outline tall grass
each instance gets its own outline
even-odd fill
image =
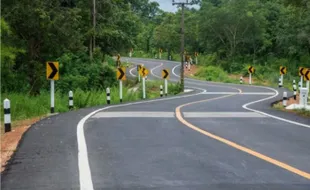
[[[16,93],[2,94],[0,106],[3,107],[3,100],[7,97],[11,102],[11,113],[12,121],[16,121],[21,120],[32,118],[34,117],[47,115],[50,111],[50,93],[47,91],[43,91],[37,96],[31,96],[24,94],[20,93]],[[105,89],[99,90],[85,91],[78,89],[73,91],[74,95],[74,109],[77,109],[107,104],[106,103],[106,94]],[[123,102],[134,101],[142,99],[142,87],[141,83],[137,83],[133,81],[128,80],[124,82],[123,93]],[[65,112],[69,111],[68,104],[68,94],[63,94],[58,91],[55,94],[55,112]],[[160,97],[160,85],[163,83],[159,81],[147,81],[146,84],[147,99]],[[120,102],[119,97],[119,86],[111,87],[111,104],[116,104]],[[177,94],[178,84],[169,84],[169,94]],[[2,122],[4,117],[1,117]]]

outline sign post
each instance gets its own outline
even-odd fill
[[[55,102],[54,97],[55,91],[54,84],[54,80],[50,80],[50,84],[51,90],[50,89],[51,103],[51,113],[54,113],[54,109],[55,105],[54,106]]]
[[[308,69],[301,67],[299,67],[299,69],[300,83],[299,88],[303,88],[303,76],[305,75],[305,71]]]
[[[159,59],[163,58],[162,57],[162,49],[160,47],[159,52]]]
[[[57,80],[59,80],[59,63],[57,62],[47,62],[46,65],[46,76],[49,81],[50,79],[50,83],[51,91],[50,89],[51,103],[50,105],[51,109],[51,113],[54,113],[55,109],[55,100],[54,96],[55,92],[55,85],[54,81]]]
[[[255,71],[254,67],[252,66],[251,65],[248,69],[249,75],[249,83],[251,86],[252,82],[252,73],[256,72]]]
[[[140,71],[142,67],[141,65],[137,65],[138,79],[139,83],[141,79]]]
[[[169,73],[168,69],[163,69],[162,72],[162,78],[164,79],[165,91],[165,96],[167,96],[168,92],[168,80],[166,79],[169,79]]]
[[[146,93],[145,84],[145,77],[142,77],[142,81],[143,95],[143,99],[147,98],[146,97]]]
[[[284,76],[287,72],[287,68],[283,66],[280,66],[280,72],[281,80],[280,78],[281,82],[280,80],[279,86],[280,88],[283,87],[284,81],[283,83],[284,77]]]
[[[147,98],[146,97],[146,92],[145,83],[145,79],[148,74],[148,70],[144,67],[142,67],[139,72],[139,73],[142,77],[142,81],[143,95],[143,99]]]
[[[126,80],[126,68],[124,67],[120,67],[118,68],[117,69],[117,80],[119,80],[119,91],[120,103],[122,103],[122,99],[123,95],[122,90],[122,81],[125,80]]]

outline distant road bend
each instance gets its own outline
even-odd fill
[[[192,189],[203,190],[246,190],[251,189],[310,190],[310,120],[296,115],[275,110],[270,107],[271,103],[281,98],[284,89],[277,89],[266,87],[209,82],[192,79],[185,79],[186,89],[193,89],[192,92],[171,97],[85,109],[57,115],[43,120],[34,125],[25,135],[8,168],[2,175],[2,189],[83,189],[87,190],[100,189],[108,190],[117,189],[153,189],[182,190]],[[178,62],[147,59],[125,58],[136,64],[143,64],[151,71],[148,80],[161,80],[161,72],[163,68],[170,70],[170,82],[175,82],[179,80],[180,68]],[[127,76],[136,77],[138,72],[135,68],[127,70]]]

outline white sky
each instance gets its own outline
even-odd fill
[[[155,1],[159,3],[161,9],[167,12],[176,12],[177,10],[177,6],[175,5],[174,7],[172,4],[172,0],[152,0],[150,1]],[[174,0],[177,2],[178,2],[178,0]],[[196,6],[197,8],[197,5]]]

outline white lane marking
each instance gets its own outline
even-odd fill
[[[208,83],[217,84],[230,85],[240,87],[242,86],[251,87],[266,89],[267,89],[271,90],[267,87],[266,87],[254,85],[243,84],[243,85],[231,83],[216,82],[208,81]],[[186,78],[186,80],[188,80],[192,81],[192,82],[186,81],[188,82],[186,83],[190,83],[198,85],[200,84],[192,83],[193,82],[206,82],[206,81],[197,80],[197,79]],[[180,75],[178,75],[173,71],[178,67],[180,67],[180,65],[176,65],[173,69],[172,72],[176,77],[180,77]],[[224,86],[219,86],[222,87],[226,87]],[[274,91],[273,89],[272,91]]]
[[[95,114],[101,111],[117,107],[123,107],[133,105],[148,103],[154,102],[165,101],[176,99],[184,98],[199,95],[205,91],[206,90],[202,89],[204,91],[194,94],[186,95],[182,96],[159,99],[144,101],[130,103],[117,105],[110,106],[99,109],[92,112],[80,120],[77,126],[77,130],[78,152],[78,160],[79,174],[80,190],[94,190],[93,186],[90,168],[89,164],[88,153],[85,137],[84,130],[84,125],[87,120],[88,119]]]
[[[147,112],[143,111],[139,112],[133,112],[127,111],[129,112],[99,112],[93,115],[91,118],[174,118],[175,116],[175,112]],[[252,112],[183,112],[184,116],[184,117],[189,118],[259,118],[268,117],[266,116],[258,113]]]
[[[162,62],[161,64],[151,69],[151,74],[157,78],[161,79],[161,77],[153,73],[154,70],[161,67],[163,64]]]
[[[181,65],[175,65],[177,66],[173,67],[172,71],[173,75],[177,76],[175,77],[180,77],[180,75],[178,75],[175,73],[175,69]]]
[[[250,108],[247,107],[253,104],[265,101],[276,97],[277,95],[278,97],[279,92],[276,90],[271,88],[265,87],[263,88],[268,88],[269,90],[273,90],[276,94],[273,96],[266,98],[251,102],[244,105],[242,107],[247,110],[262,114],[275,119],[289,123],[300,126],[308,128],[310,128],[310,125],[305,124],[301,123],[286,119],[276,116],[270,114],[257,110]]]
[[[271,96],[277,94],[275,93],[271,93],[273,92],[269,93],[257,92],[243,92],[245,93],[241,93],[241,95],[266,95]]]
[[[194,90],[190,89],[184,89],[184,92],[192,92]]]
[[[218,85],[212,84],[214,85],[210,84],[199,84],[187,81],[185,82],[187,83],[197,85],[198,85],[202,86],[200,85],[215,87],[230,89],[236,90],[240,92],[238,93],[242,93],[242,92],[241,90],[234,87],[224,86]],[[174,76],[175,75],[177,77],[181,77],[175,73],[175,69],[178,67],[180,67],[180,63],[178,66],[177,64],[174,68],[173,66],[172,72]],[[196,81],[202,82],[204,81],[200,81],[198,80]],[[188,80],[188,78],[184,79],[187,80]]]
[[[267,116],[253,112],[183,112],[184,117],[189,118],[262,118]]]
[[[161,77],[155,74],[154,73],[153,71],[163,65],[163,63],[162,63],[158,66],[157,66],[152,69],[151,70],[151,74],[155,77],[161,79]],[[202,93],[206,92],[207,90],[202,88],[196,87],[193,88],[196,89],[204,91]],[[187,91],[184,90],[185,93],[194,91],[191,89],[186,89]],[[175,80],[170,80],[173,81],[177,81]]]
[[[253,92],[249,93],[245,92],[240,93],[236,92],[205,92],[202,94],[208,94],[223,95],[227,95],[225,94],[230,95],[228,94],[235,95],[269,95],[267,96],[271,95],[275,95],[275,93],[267,93]]]
[[[247,86],[257,88],[261,88],[270,90],[276,93],[272,96],[262,99],[252,102],[250,102],[242,106],[244,109],[258,113],[262,114],[275,119],[289,123],[300,126],[308,128],[310,128],[310,125],[305,124],[301,123],[286,119],[276,116],[270,114],[257,110],[249,108],[247,107],[253,104],[261,102],[277,97],[279,93],[278,91],[272,88],[260,86],[251,85],[247,85]],[[175,67],[179,67],[181,65],[177,65],[173,68],[172,72],[175,76],[180,77],[173,71],[177,68]],[[192,80],[191,78],[190,80]],[[235,85],[237,85],[236,83]]]
[[[130,72],[130,74],[134,77],[136,77],[136,75],[132,73],[135,68],[136,70],[136,67],[132,67],[134,68],[131,68],[129,72]]]
[[[81,120],[80,121],[77,126],[77,132],[78,152],[78,160],[79,174],[80,190],[92,190],[94,189],[93,186],[90,168],[89,164],[87,147],[84,133],[84,129],[83,127],[85,122],[90,116],[96,112],[92,112],[86,116]]]
[[[139,112],[133,112],[130,111],[126,112],[99,112],[92,116],[92,118],[171,118],[175,117],[175,116],[174,112],[145,112],[147,111]]]
[[[151,69],[151,74],[156,77],[158,78],[162,78],[158,76],[153,73],[154,70],[161,67],[162,65],[163,67],[163,63],[161,63],[161,64]]]

